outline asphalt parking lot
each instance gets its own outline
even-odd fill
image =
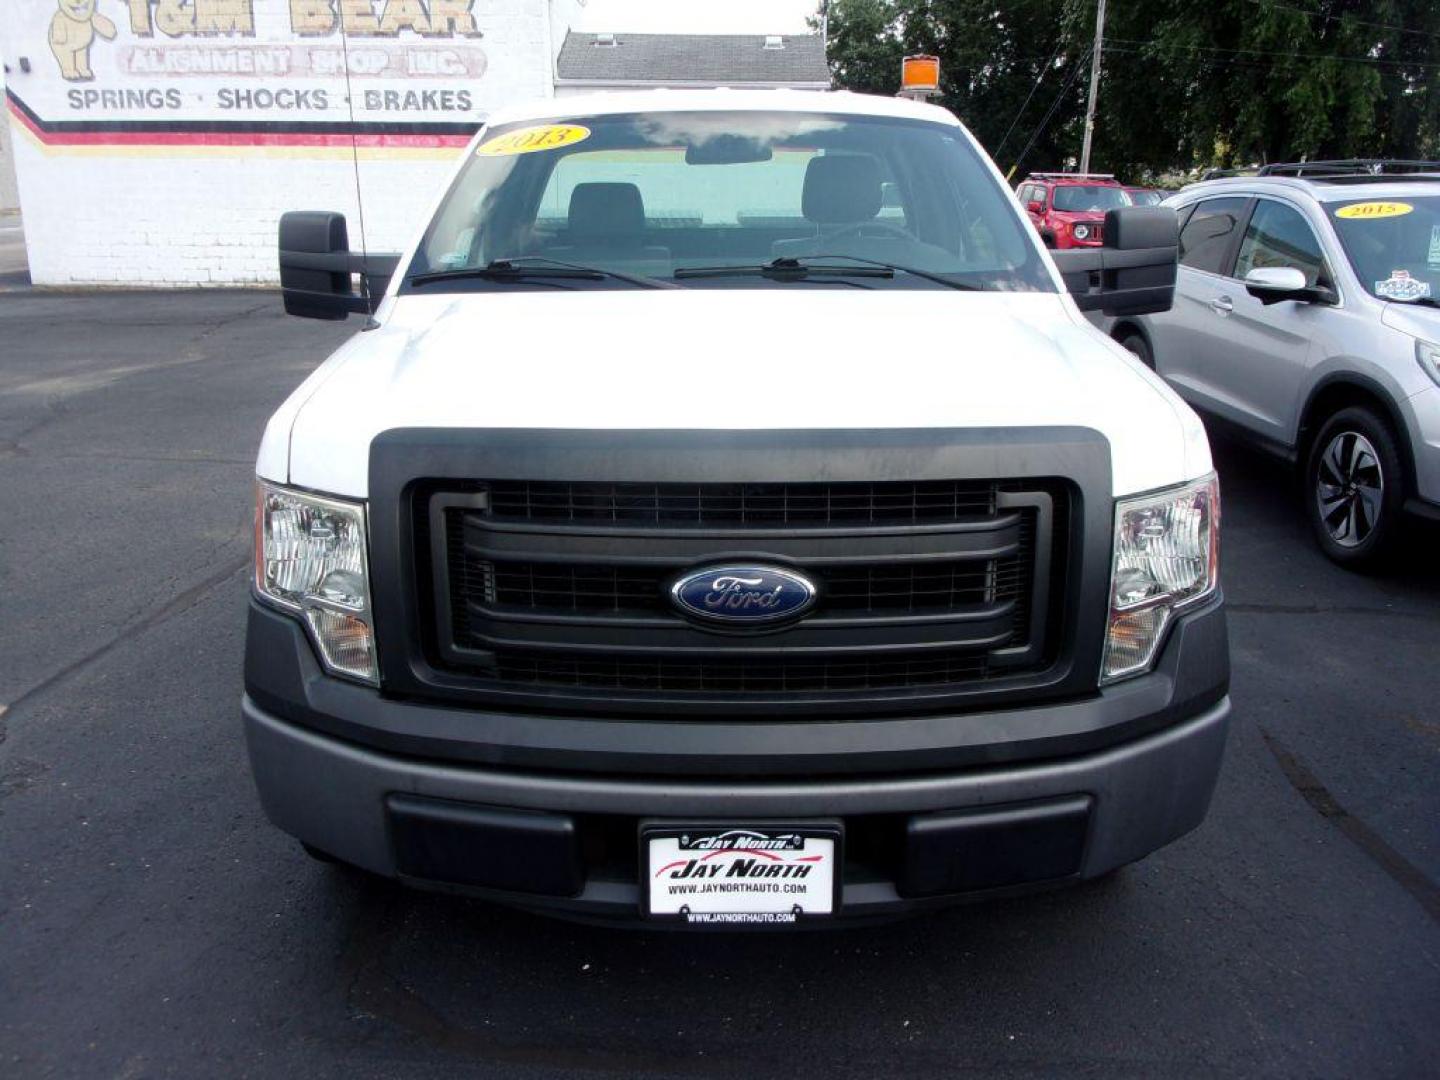
[[[868,1076],[887,1075],[1433,1076],[1440,1049],[1440,718],[1440,583],[1435,532],[1421,533],[1384,577],[1354,577],[1327,564],[1304,533],[1284,468],[1233,445],[1216,448],[1225,492],[1224,577],[1231,613],[1236,718],[1212,815],[1194,835],[1113,877],[1078,889],[959,909],[878,929],[782,936],[653,935],[561,924],[461,899],[413,892],[315,863],[262,819],[247,770],[238,717],[253,455],[266,416],[334,344],[359,327],[288,320],[271,293],[71,294],[0,295],[0,1073],[7,1077],[296,1076]]]

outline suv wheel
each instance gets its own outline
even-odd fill
[[[1121,346],[1132,353],[1148,368],[1155,371],[1155,361],[1149,344],[1141,334],[1131,331],[1118,341]]]
[[[1367,407],[1347,407],[1325,421],[1311,447],[1305,475],[1307,514],[1323,552],[1336,563],[1353,568],[1372,567],[1390,550],[1398,532],[1404,494],[1403,473],[1397,446],[1388,424]]]

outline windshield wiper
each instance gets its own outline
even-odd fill
[[[606,269],[560,261],[541,256],[518,256],[494,260],[482,267],[467,267],[416,274],[407,279],[411,286],[423,286],[434,283],[459,280],[520,281],[530,279],[578,280],[598,280],[613,279],[644,288],[675,288],[680,287],[663,280]]]
[[[940,274],[872,259],[842,254],[775,258],[768,263],[755,265],[679,268],[674,272],[675,279],[749,275],[765,277],[772,280],[804,280],[810,277],[860,277],[893,278],[897,272],[918,277],[958,290],[974,291],[978,287],[954,281]],[[814,260],[846,260],[863,265],[818,266],[810,264]]]

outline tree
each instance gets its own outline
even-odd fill
[[[1094,165],[1138,178],[1179,169],[1334,156],[1434,157],[1440,153],[1440,7],[1432,0],[1210,0],[1108,0]],[[830,57],[837,85],[886,94],[897,89],[901,57],[911,52],[931,52],[942,58],[942,103],[957,113],[1006,169],[1060,168],[1079,153],[1094,15],[1093,0],[833,0],[829,5]]]

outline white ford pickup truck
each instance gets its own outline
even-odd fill
[[[1218,491],[1204,430],[1188,406],[1082,316],[1163,311],[1175,287],[1174,212],[1143,206],[1110,212],[1101,249],[1047,254],[987,156],[953,115],[933,106],[842,93],[681,91],[559,99],[495,114],[474,139],[414,247],[399,257],[352,254],[340,214],[298,211],[281,221],[280,258],[286,310],[318,319],[364,315],[364,327],[306,380],[270,420],[257,461],[256,553],[242,717],[264,809],[314,855],[408,881],[576,917],[693,927],[772,926],[863,920],[1100,876],[1181,836],[1204,819],[1222,756],[1229,714],[1227,636],[1218,579]]]

